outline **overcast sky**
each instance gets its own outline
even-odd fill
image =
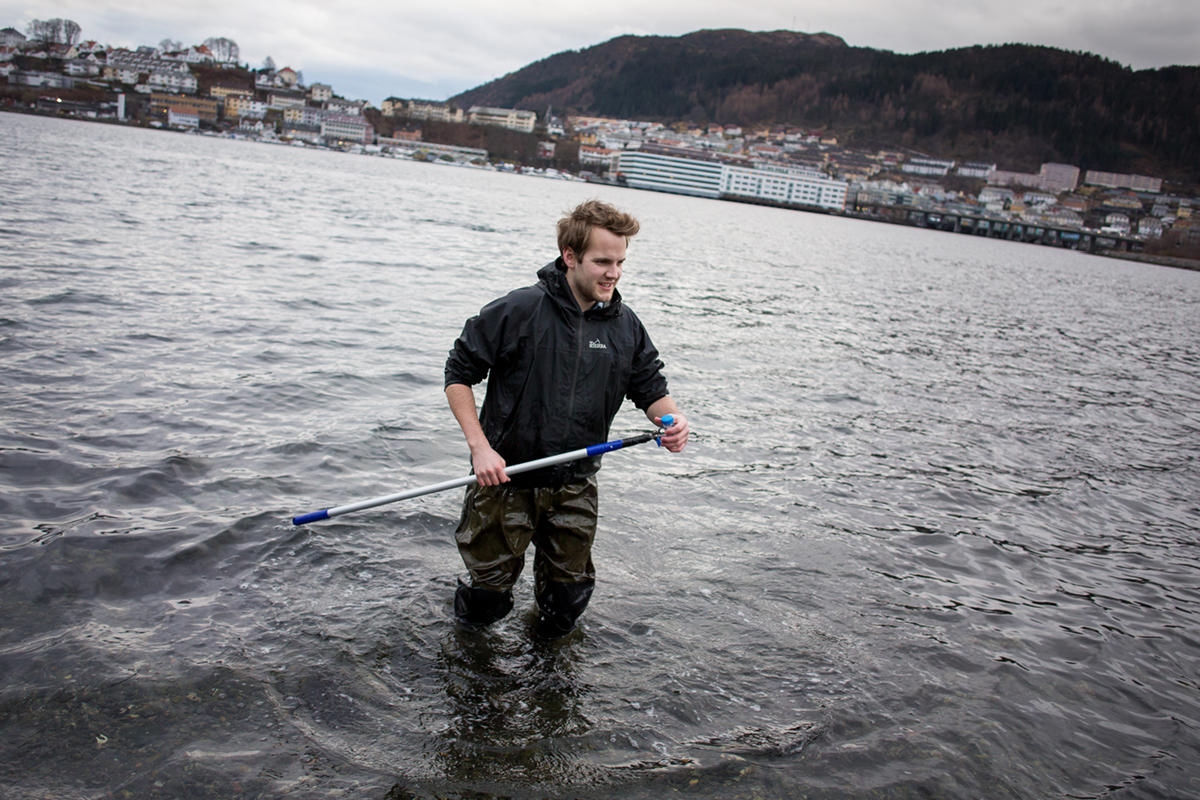
[[[193,45],[209,37],[226,37],[238,43],[242,61],[257,68],[269,54],[279,66],[302,70],[306,82],[327,82],[341,95],[378,104],[388,95],[442,100],[557,52],[586,48],[622,34],[678,35],[705,28],[740,28],[756,31],[783,29],[837,34],[849,44],[909,53],[991,43],[1021,42],[1095,53],[1136,69],[1200,63],[1200,9],[1195,0],[1007,0],[1000,2],[925,0],[789,0],[661,0],[648,5],[642,0],[534,2],[530,0],[443,0],[405,9],[401,3],[366,0],[214,0],[184,3],[143,0],[0,0],[0,27],[13,27],[25,34],[31,19],[68,18],[80,23],[83,38],[117,46],[156,45],[165,38]]]

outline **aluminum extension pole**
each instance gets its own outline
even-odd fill
[[[477,480],[474,474],[397,493],[299,515],[293,518],[293,525],[297,526],[334,517],[344,514],[467,485]],[[601,454],[654,440],[658,441],[663,433],[658,431],[624,439],[611,441],[506,467],[505,472],[511,475]],[[673,422],[673,418],[667,414],[663,419],[664,426],[669,427]]]

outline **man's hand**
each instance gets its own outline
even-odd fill
[[[472,464],[479,486],[494,486],[511,481],[505,471],[506,463],[502,456],[488,445],[485,444],[476,449],[472,449]]]
[[[477,414],[473,390],[469,385],[452,383],[446,386],[445,390],[451,410],[463,431],[471,453],[472,465],[477,478],[477,483],[482,486],[495,486],[510,480],[505,471],[506,464],[504,459],[490,446],[482,429]]]
[[[686,445],[690,432],[688,421],[682,413],[675,411],[670,415],[674,417],[672,425],[668,427],[660,438],[661,445],[674,453],[682,451]],[[656,416],[653,421],[662,427],[662,417]]]

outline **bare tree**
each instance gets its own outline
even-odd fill
[[[27,30],[30,39],[48,43],[56,43],[61,29],[61,19],[42,20],[34,19],[28,25]]]
[[[59,18],[44,20],[32,20],[28,25],[27,30],[31,39],[53,44],[75,45],[79,40],[81,28],[74,20]]]
[[[262,68],[263,70],[273,74],[276,70],[276,63],[270,55],[267,55],[263,62]]]
[[[208,47],[213,54],[215,61],[223,63],[236,63],[239,58],[239,49],[237,44],[233,40],[223,37],[210,37],[203,42],[204,46]]]
[[[165,38],[160,41],[158,46],[160,51],[165,52],[176,52],[183,49],[182,41],[177,40],[173,40],[169,38]]]
[[[62,38],[60,43],[72,46],[78,43],[81,31],[81,26],[72,20],[68,19],[62,20],[61,33]]]

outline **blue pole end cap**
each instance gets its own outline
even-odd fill
[[[304,525],[315,521],[327,519],[329,516],[327,508],[322,510],[300,515],[293,518],[292,522],[294,526]]]

